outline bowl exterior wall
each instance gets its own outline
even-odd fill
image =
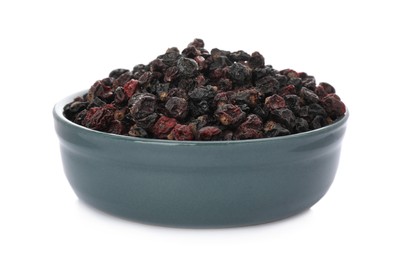
[[[58,103],[54,110],[55,126],[59,138],[64,170],[72,188],[80,199],[97,208],[115,215],[141,222],[170,226],[185,227],[226,227],[259,224],[286,218],[309,208],[322,198],[329,188],[334,179],[340,157],[341,143],[345,133],[347,117],[335,124],[318,131],[280,138],[225,142],[176,142],[124,137],[93,131],[76,125],[70,122],[61,115],[61,109],[65,103]]]

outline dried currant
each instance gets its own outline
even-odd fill
[[[265,105],[268,109],[273,110],[286,107],[286,103],[284,99],[280,96],[276,94],[275,94],[271,96],[270,96],[265,99]]]
[[[139,94],[136,94],[130,99],[129,103],[130,113],[133,119],[140,119],[150,115],[151,114],[155,112],[156,104],[156,99],[155,95],[148,93],[143,93]]]
[[[170,118],[166,116],[161,116],[156,122],[153,127],[152,132],[155,137],[161,139],[167,139],[172,130],[175,126],[177,123],[177,122],[174,118]]]
[[[168,48],[165,53],[158,56],[147,64],[137,64],[131,70],[120,68],[111,71],[108,77],[95,81],[86,94],[76,98],[64,106],[64,116],[75,123],[92,129],[122,135],[128,135],[137,137],[179,140],[234,140],[272,137],[304,132],[331,124],[341,118],[346,112],[346,107],[337,94],[334,87],[324,81],[317,85],[314,77],[304,72],[298,72],[292,69],[276,70],[270,65],[266,65],[264,55],[254,51],[251,55],[241,50],[233,52],[215,48],[209,51],[204,48],[204,40],[195,38],[181,53],[177,47]]]
[[[325,96],[321,101],[322,104],[325,109],[330,116],[334,119],[335,119],[341,116],[346,112],[346,108],[344,103],[341,100],[336,94],[332,93]]]
[[[185,140],[189,140],[189,141],[194,139],[194,135],[191,126],[188,125],[176,124],[173,129],[171,133],[173,138],[176,140],[185,141]]]
[[[245,112],[242,111],[239,106],[231,104],[225,104],[223,105],[218,107],[216,111],[215,110],[215,115],[220,123],[223,125],[228,126],[234,126],[238,124],[244,120],[246,116]]]
[[[179,119],[183,119],[187,116],[188,112],[188,103],[184,98],[176,97],[173,97],[169,98],[165,105],[165,107],[168,113],[168,115],[174,118]]]
[[[199,140],[207,141],[214,140],[218,140],[222,132],[220,128],[213,126],[207,126],[198,130]]]

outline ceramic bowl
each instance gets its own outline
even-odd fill
[[[340,158],[341,143],[345,133],[348,112],[342,119],[331,125],[313,131],[281,137],[235,141],[175,141],[139,138],[103,133],[80,126],[66,119],[63,115],[63,107],[85,91],[73,95],[56,104],[53,111],[56,131],[59,138],[64,171],[72,188],[80,199],[96,208],[114,215],[140,222],[166,226],[208,228],[243,226],[259,224],[283,219],[301,212],[311,207],[325,195],[334,179]]]

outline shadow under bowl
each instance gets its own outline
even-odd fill
[[[341,120],[319,129],[303,133],[280,137],[234,141],[175,141],[139,138],[105,133],[89,129],[74,123],[65,118],[62,107],[87,91],[77,93],[57,103],[53,110],[56,131],[59,138],[64,171],[71,186],[79,198],[94,207],[114,215],[140,222],[166,226],[206,228],[233,227],[260,224],[282,219],[299,213],[311,207],[325,195],[334,179],[340,158],[341,145],[349,115],[348,111]]]

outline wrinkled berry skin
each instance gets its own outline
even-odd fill
[[[177,123],[177,122],[175,119],[164,116],[161,116],[157,121],[153,127],[153,130],[152,130],[154,137],[161,139],[168,139],[168,136]]]
[[[181,141],[190,141],[194,139],[194,135],[192,129],[192,127],[188,125],[176,124],[173,129],[171,133],[173,138],[176,140]]]
[[[187,116],[188,112],[188,102],[183,98],[176,97],[172,97],[166,102],[165,107],[168,113],[168,115],[174,118],[179,119],[183,119]]]
[[[222,106],[221,106],[215,111],[215,115],[220,123],[223,125],[228,126],[235,126],[242,122],[245,118],[246,116],[245,112],[242,111],[239,106],[234,105],[230,104],[226,104]]]
[[[215,48],[208,51],[203,40],[196,38],[181,51],[177,47],[168,48],[165,52],[146,64],[137,64],[131,69],[120,68],[112,70],[107,77],[95,81],[84,95],[76,98],[64,107],[64,116],[72,122],[94,130],[116,134],[144,138],[151,138],[181,141],[222,141],[267,138],[300,133],[320,128],[341,120],[346,112],[346,107],[333,86],[325,82],[317,83],[314,76],[291,69],[276,70],[272,65],[267,65],[264,56],[256,51],[250,54],[242,50],[231,51]]]

